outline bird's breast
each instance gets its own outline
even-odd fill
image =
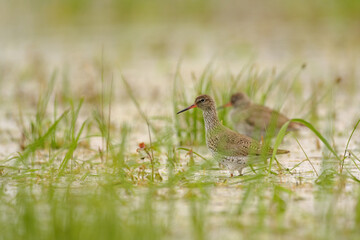
[[[207,146],[210,151],[213,155],[217,153],[218,151],[217,147],[219,139],[218,136],[209,134],[206,134],[206,140]]]

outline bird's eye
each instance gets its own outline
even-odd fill
[[[200,102],[204,102],[205,100],[206,99],[201,99]]]

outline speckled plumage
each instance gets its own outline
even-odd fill
[[[241,174],[243,169],[247,164],[250,155],[256,157],[263,153],[263,150],[270,157],[273,151],[272,148],[264,149],[259,142],[249,137],[233,131],[221,124],[218,118],[214,101],[209,95],[202,95],[197,97],[194,104],[178,113],[197,107],[201,108],[203,111],[203,115],[206,131],[206,140],[207,146],[214,158],[231,171],[231,176],[236,169]],[[288,153],[286,150],[278,150],[277,154]]]

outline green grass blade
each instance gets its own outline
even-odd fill
[[[360,118],[355,125],[350,135],[350,137],[349,137],[345,148],[344,155],[341,161],[340,173],[342,173],[343,168],[345,159],[346,158],[346,154],[348,150],[349,145],[353,135],[358,126],[360,122]]]
[[[339,156],[336,152],[331,146],[329,142],[324,138],[322,134],[314,128],[312,124],[302,119],[292,119],[289,121],[296,122],[300,123],[304,125],[312,131],[323,143],[334,156],[337,160],[341,161],[341,160]]]
[[[276,153],[282,141],[286,134],[286,129],[287,131],[288,126],[290,123],[290,121],[288,121],[282,126],[276,138],[275,142],[271,159],[270,158],[269,169],[268,174],[270,174],[273,161],[275,160]]]
[[[32,143],[28,145],[20,156],[19,159],[21,162],[25,163],[25,161],[29,156],[32,152],[33,153],[42,146],[43,146],[45,141],[56,131],[57,126],[62,119],[67,115],[69,111],[65,111],[48,129],[45,134],[40,137],[37,139]]]
[[[83,130],[86,125],[87,121],[84,121],[76,137],[77,138],[74,138],[70,145],[68,149],[68,151],[65,156],[59,168],[59,175],[61,175],[65,170],[67,166],[68,162],[73,156],[73,154],[76,149],[78,145],[79,139]]]
[[[283,125],[278,134],[274,145],[274,150],[270,161],[269,168],[270,171],[271,167],[276,155],[276,152],[283,139],[286,134],[286,132],[287,128],[291,121],[292,122],[296,122],[300,123],[304,125],[314,133],[323,143],[334,156],[337,160],[341,161],[340,157],[338,155],[334,149],[332,148],[330,144],[321,133],[314,128],[312,124],[302,119],[292,119],[287,122],[287,123]]]
[[[154,130],[152,124],[150,124],[150,122],[148,118],[141,108],[139,103],[136,98],[132,89],[125,77],[121,75],[121,77],[129,95],[131,99],[135,105],[139,113],[146,123],[150,126],[151,130]]]

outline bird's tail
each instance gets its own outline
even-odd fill
[[[291,152],[287,150],[286,150],[278,149],[276,153],[277,154],[286,154]]]

